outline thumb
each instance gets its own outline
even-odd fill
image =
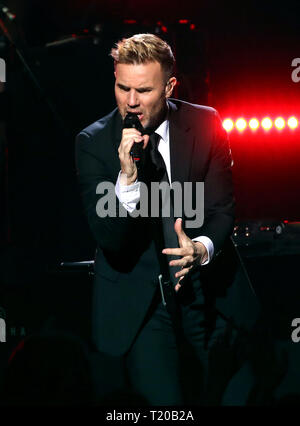
[[[149,142],[149,137],[150,139],[149,135],[145,134],[143,136],[143,148],[144,150],[147,146]]]

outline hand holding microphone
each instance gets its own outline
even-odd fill
[[[147,146],[149,139],[149,135],[144,134],[145,131],[137,115],[132,113],[128,113],[124,120],[123,126],[122,139],[118,150],[122,172],[121,179],[122,184],[126,185],[130,185],[135,182],[138,176],[138,170],[140,167],[143,151]]]

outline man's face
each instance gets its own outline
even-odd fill
[[[128,112],[138,113],[138,116],[144,128],[151,127],[155,128],[161,123],[165,116],[166,108],[166,98],[170,96],[176,83],[175,77],[170,78],[167,83],[159,62],[149,62],[144,64],[116,64],[115,71],[115,95],[119,111],[123,120]]]

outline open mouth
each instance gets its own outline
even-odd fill
[[[144,116],[143,113],[142,113],[138,111],[134,112],[136,111],[126,111],[132,113],[132,114],[136,114],[138,116],[139,120],[142,120]]]

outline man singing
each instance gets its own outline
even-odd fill
[[[173,74],[174,58],[170,45],[153,34],[138,34],[117,43],[110,53],[114,61],[116,109],[80,132],[76,142],[76,161],[82,199],[90,227],[97,243],[93,297],[93,340],[99,352],[123,357],[132,388],[151,405],[180,405],[187,401],[183,399],[179,363],[179,345],[186,340],[191,346],[203,371],[202,382],[196,384],[205,396],[209,380],[209,352],[214,343],[225,331],[225,322],[219,316],[211,300],[207,300],[202,284],[202,272],[218,256],[233,231],[234,219],[234,203],[231,170],[231,155],[226,135],[217,112],[213,108],[196,105],[170,98],[177,81]],[[185,226],[187,218],[183,207],[181,217],[174,220],[175,205],[171,203],[171,218],[130,216],[140,205],[142,182],[150,188],[150,182],[180,182],[184,195],[184,182],[191,182],[193,200],[198,197],[196,182],[204,182],[204,221],[198,228]],[[101,182],[113,182],[118,203],[116,215],[99,217],[96,207],[103,194],[96,190]],[[124,126],[124,120],[128,113],[135,113],[144,130]],[[143,158],[140,171],[132,155],[133,144],[140,144]],[[122,209],[127,211],[128,215],[121,214]]]

